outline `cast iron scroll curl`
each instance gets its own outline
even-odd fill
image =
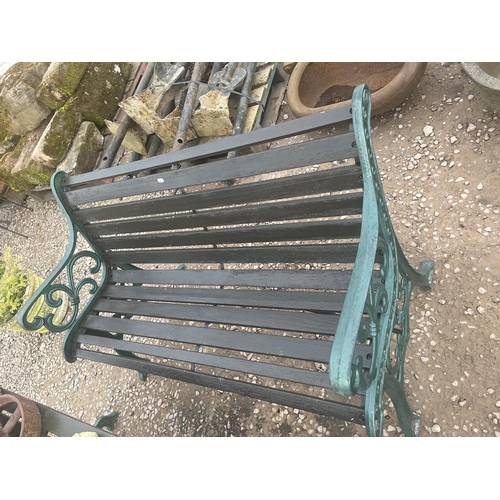
[[[63,195],[62,180],[68,175],[64,172],[56,172],[51,179],[51,188],[62,211],[66,217],[69,229],[69,239],[65,255],[49,276],[21,309],[18,315],[18,323],[24,330],[35,331],[45,326],[49,331],[56,333],[74,329],[79,317],[83,317],[84,313],[88,310],[99,296],[98,292],[108,280],[109,270],[99,249],[95,247],[78,220],[73,215],[66,205]],[[60,293],[65,294],[69,299],[72,311],[69,317],[61,324],[54,324],[54,312],[47,313],[45,317],[35,316],[32,320],[28,319],[31,310],[35,303],[42,297],[49,308],[56,309],[64,303]],[[74,270],[76,264],[83,258],[89,258],[92,262],[88,270],[90,274],[94,275],[102,271],[100,283],[88,275],[76,282]],[[85,239],[92,249],[75,252],[77,242],[79,234]],[[82,309],[81,307],[81,293],[85,287],[91,297]],[[68,284],[55,283],[58,277],[65,272]]]

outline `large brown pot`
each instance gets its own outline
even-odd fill
[[[372,94],[372,115],[380,114],[392,109],[399,104],[412,93],[424,74],[427,63],[372,63],[307,62],[296,64],[291,74],[288,85],[288,103],[294,116],[301,117],[321,112],[351,103],[352,92],[357,85],[364,83],[368,85]]]

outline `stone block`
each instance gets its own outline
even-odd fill
[[[19,163],[11,171],[12,176],[19,180],[28,184],[38,185],[41,184],[48,184],[55,170],[48,166],[37,162],[33,160],[28,160],[25,164]]]
[[[32,154],[32,159],[37,162],[48,166],[54,169],[64,158],[68,152],[72,142],[83,120],[81,113],[69,110],[59,109],[53,116],[42,135]]]
[[[42,80],[37,90],[37,99],[53,110],[57,110],[66,103],[66,102],[75,92],[89,64],[88,62],[52,62],[44,75]]]
[[[21,147],[14,150],[6,154],[0,158],[0,181],[4,183],[14,191],[18,192],[29,191],[35,187],[36,183],[31,183],[17,177],[12,171],[19,162],[19,157],[22,151]]]
[[[0,78],[0,139],[4,139],[10,134],[21,136],[35,129],[51,114],[52,110],[37,99],[36,94],[37,89],[45,73],[49,67],[49,63],[35,63],[23,62],[12,65]]]
[[[99,128],[105,127],[105,120],[112,120],[118,108],[118,104],[123,98],[130,70],[130,63],[120,63],[94,62],[90,63],[81,80],[77,90],[74,94],[62,108],[81,113],[85,121],[91,121]]]
[[[91,171],[95,168],[98,157],[104,142],[103,137],[93,122],[83,122],[81,125],[68,153],[62,162],[58,165],[57,170],[62,170],[66,172],[70,175],[75,175]]]
[[[21,138],[12,152],[7,154],[2,168],[5,181],[14,191],[28,191],[38,184],[45,184],[49,182],[54,169],[43,164],[38,163],[32,159],[32,154],[40,139],[45,129],[43,125],[37,129]]]

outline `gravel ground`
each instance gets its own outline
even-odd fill
[[[429,63],[425,74],[415,93],[397,109],[373,119],[373,140],[396,233],[410,261],[416,266],[424,259],[435,259],[436,271],[433,289],[427,293],[415,290],[411,306],[411,338],[407,353],[406,388],[411,406],[422,415],[422,436],[500,436],[500,336],[498,332],[500,291],[500,227],[499,223],[500,133],[498,114],[488,109],[458,63]],[[364,428],[312,414],[151,376],[142,383],[135,373],[86,361],[69,364],[62,359],[60,335],[23,334],[4,330],[0,337],[0,385],[91,424],[100,416],[113,411],[120,412],[115,433],[122,436],[259,436],[364,436]],[[0,218],[12,220],[10,228],[24,234],[27,238],[0,231],[0,246],[10,245],[14,253],[23,255],[26,266],[41,276],[47,276],[65,252],[68,231],[65,220],[54,202],[41,203],[29,197],[25,202],[33,211],[6,204],[0,205]],[[389,408],[384,435],[401,436],[401,430]],[[294,119],[285,98],[278,121]]]

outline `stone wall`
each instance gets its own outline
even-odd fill
[[[70,173],[82,173],[94,169],[103,144],[105,121],[113,118],[118,108],[118,104],[123,98],[130,71],[130,63],[86,63],[80,62],[34,63],[24,62],[12,65],[0,77],[0,181],[19,192],[30,191],[40,185],[48,184],[53,173],[60,168]]]

